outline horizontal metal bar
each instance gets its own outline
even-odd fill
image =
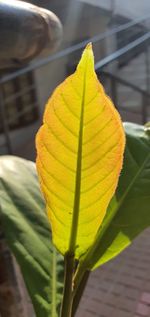
[[[139,111],[135,111],[132,109],[127,108],[119,106],[118,107],[119,111],[129,112],[135,114],[137,114],[142,116],[141,110],[142,110],[140,107]]]
[[[143,124],[145,124],[147,120],[147,96],[144,94],[143,93],[142,100],[142,114]]]
[[[55,60],[57,60],[77,51],[80,49],[84,48],[86,44],[90,42],[95,43],[99,41],[103,40],[109,36],[116,34],[133,26],[137,24],[150,18],[150,15],[145,15],[144,17],[138,18],[133,21],[124,24],[118,27],[113,28],[113,29],[100,34],[90,38],[77,44],[67,48],[55,54],[42,59],[26,67],[16,71],[11,74],[6,75],[1,78],[0,80],[0,84],[4,84],[6,82],[26,73],[32,71],[41,67]]]
[[[132,83],[125,80],[115,75],[115,74],[104,71],[101,70],[99,73],[97,70],[97,75],[103,75],[109,78],[113,78],[116,82],[133,89],[134,90],[142,94],[143,96],[143,94],[147,96],[149,99],[150,97],[150,93],[145,90],[144,90],[133,84]]]
[[[122,48],[109,55],[100,61],[95,64],[95,68],[96,70],[108,65],[110,63],[116,60],[120,57],[122,56],[136,47],[140,46],[142,44],[148,40],[149,38],[150,40],[150,32],[147,32],[146,34],[140,37],[134,41],[130,43]]]

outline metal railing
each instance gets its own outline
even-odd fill
[[[104,33],[91,38],[76,45],[74,45],[57,53],[56,54],[43,59],[15,72],[11,74],[6,75],[0,78],[0,115],[2,119],[3,128],[5,139],[5,143],[9,154],[13,153],[11,143],[9,127],[9,123],[7,119],[5,108],[5,103],[9,101],[14,98],[17,98],[18,94],[23,95],[25,92],[22,90],[18,92],[12,96],[7,98],[6,101],[4,100],[1,89],[2,85],[3,85],[16,78],[22,75],[26,74],[52,62],[52,61],[60,59],[78,50],[83,48],[90,40],[95,43],[104,39],[111,35],[125,30],[150,18],[148,14],[147,16],[139,18],[133,21],[112,29]],[[117,61],[120,57],[124,55],[130,51],[140,46],[143,46],[143,50],[146,50],[150,43],[150,32],[147,33],[120,49],[107,56],[100,61],[96,63],[95,67],[98,74],[98,76],[101,69],[101,75],[105,66],[106,66],[114,61]],[[146,91],[142,90],[134,85],[114,75],[109,73],[103,72],[103,75],[110,79],[111,83],[112,91],[112,97],[116,105],[117,103],[117,89],[116,87],[118,83],[123,85],[128,86],[134,90],[139,92],[142,96],[143,103],[142,106],[142,114],[143,122],[147,121],[146,120],[147,114],[147,110],[145,107],[145,101],[149,100],[150,95]],[[22,116],[26,110],[25,110],[21,112]]]
[[[148,107],[150,107],[150,93],[125,80],[115,75],[115,74],[104,71],[97,71],[98,78],[99,77],[100,77],[104,79],[106,78],[107,79],[110,81],[110,94],[113,101],[116,107],[119,111],[123,110],[124,111],[132,113],[139,114],[142,116],[142,123],[144,124],[146,121],[148,117]],[[122,107],[124,106],[120,105],[118,95],[118,85],[122,85],[123,87],[127,87],[140,94],[142,98],[141,99],[141,107],[137,107],[139,108],[139,111],[138,111],[132,107],[129,108],[131,109],[127,109],[127,107]]]
[[[131,43],[130,43],[122,48],[116,51],[103,59],[95,64],[95,69],[97,70],[106,66],[112,62],[116,60],[118,60],[119,57],[123,56],[127,53],[136,48],[144,44],[146,44],[146,46],[149,46],[150,42],[150,32],[147,32],[146,34],[140,37]]]
[[[0,84],[3,84],[19,76],[28,73],[26,72],[34,71],[34,70],[46,65],[51,62],[55,61],[84,48],[90,41],[94,44],[103,40],[122,31],[126,30],[144,21],[146,21],[150,19],[150,15],[145,15],[132,21],[119,26],[105,32],[99,34],[77,44],[70,47],[64,49],[54,54],[40,60],[39,60],[24,68],[16,71],[11,74],[6,75],[1,78],[0,79]]]

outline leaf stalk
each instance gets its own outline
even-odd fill
[[[71,317],[72,315],[73,294],[73,279],[75,262],[74,255],[70,253],[67,253],[65,257],[65,272],[64,287],[63,298],[61,310],[60,315],[60,317]]]

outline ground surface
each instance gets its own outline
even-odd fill
[[[120,255],[115,259],[92,273],[89,280],[86,288],[78,311],[75,317],[150,317],[150,229],[148,229],[134,241],[134,243]]]

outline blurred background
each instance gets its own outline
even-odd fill
[[[0,69],[0,155],[7,154],[18,155],[35,161],[35,148],[34,141],[35,135],[41,123],[45,104],[55,87],[70,74],[74,71],[85,45],[92,40],[95,57],[96,71],[107,92],[113,100],[123,120],[144,124],[150,120],[150,0],[144,0],[61,0],[32,0],[32,4],[52,11],[60,20],[64,31],[57,32],[53,24],[54,33],[57,33],[56,43],[53,45],[55,50],[48,46],[33,57],[25,59],[20,64],[15,56],[12,61]],[[150,246],[149,231],[145,231],[132,246],[117,258],[95,272],[90,279],[83,298],[77,317],[106,317],[110,316],[115,317],[150,317]],[[19,270],[5,242],[2,230],[0,236],[0,317],[30,317],[34,316]],[[23,49],[26,33],[16,44],[18,54]],[[13,47],[14,43],[10,35],[9,46]],[[35,26],[31,22],[31,29]],[[10,34],[11,27],[10,23],[9,30]],[[34,43],[34,36],[31,42]],[[3,48],[2,40],[0,44]]]
[[[137,0],[132,1],[112,0],[34,0],[32,4],[48,9],[55,13],[59,18],[63,26],[63,35],[61,35],[61,44],[52,54],[51,50],[45,50],[38,56],[29,62],[10,69],[9,68],[1,70],[0,83],[0,107],[1,111],[0,122],[0,154],[12,153],[24,157],[35,160],[34,141],[35,134],[40,124],[45,104],[53,89],[67,76],[74,71],[81,55],[81,53],[87,42],[92,41],[95,56],[97,75],[103,83],[107,92],[112,98],[124,121],[130,121],[140,123],[146,123],[150,118],[150,50],[149,46],[150,42],[150,0],[145,0],[141,1]]]

